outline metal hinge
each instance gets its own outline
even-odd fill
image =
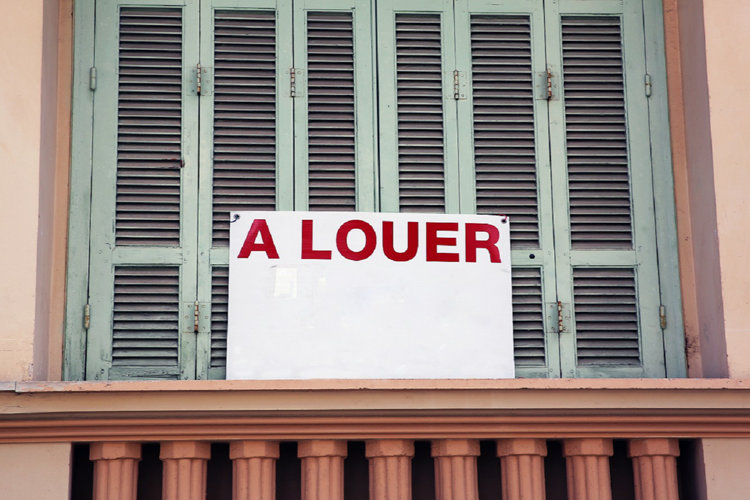
[[[554,97],[555,89],[553,79],[553,75],[549,68],[544,72],[536,73],[535,86],[535,95],[537,100],[550,100]]]
[[[193,331],[196,333],[200,332],[199,331],[199,326],[200,320],[199,322],[200,314],[200,305],[198,301],[194,301],[194,327]]]
[[[646,97],[650,97],[652,94],[652,84],[651,75],[647,73],[646,73],[644,78],[645,92]]]
[[[566,331],[565,330],[563,318],[563,305],[561,301],[557,301],[557,319],[558,333],[562,333]]]
[[[290,97],[296,97],[296,72],[295,68],[290,68]]]
[[[199,62],[196,66],[196,94],[200,96],[202,92],[202,76],[201,65]]]
[[[667,325],[666,308],[664,305],[660,305],[659,308],[659,313],[660,325],[661,329],[666,329]]]
[[[84,317],[83,321],[84,325],[84,329],[88,330],[90,327],[90,304],[86,303],[84,307]]]
[[[453,70],[453,100],[462,100],[466,99],[465,78],[463,78],[464,75],[459,70]]]
[[[89,87],[92,91],[96,89],[97,83],[97,71],[95,67],[91,67],[89,73]]]

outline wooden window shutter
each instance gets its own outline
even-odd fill
[[[466,213],[503,214],[510,216],[511,227],[514,345],[517,374],[522,377],[559,376],[558,346],[555,332],[556,324],[549,317],[556,300],[547,108],[547,100],[538,93],[539,76],[546,72],[544,29],[544,13],[541,2],[534,0],[506,5],[480,0],[472,0],[456,6],[456,57],[461,95],[457,101],[459,128],[459,155],[461,210]]]
[[[292,66],[292,5],[290,0],[259,0],[246,5],[224,0],[201,2],[200,41],[200,61],[206,72],[200,99],[200,127],[201,147],[197,274],[200,317],[197,335],[196,378],[224,379],[225,375],[226,357],[230,212],[246,210],[291,210],[293,206],[292,162],[293,158],[293,112],[289,73]]]
[[[189,94],[186,61],[197,59],[197,43],[191,43],[185,33],[197,29],[197,2],[189,2],[182,8],[162,6],[134,7],[102,2],[97,8],[96,27],[96,50],[97,86],[94,95],[94,120],[89,287],[90,319],[86,357],[86,379],[128,378],[192,378],[194,373],[194,336],[185,334],[193,328],[188,309],[195,300],[195,208],[197,204],[197,142],[192,140],[197,124],[197,99]]]
[[[374,86],[372,62],[372,18],[369,3],[350,0],[327,1],[317,0],[294,1],[294,45],[295,95],[293,99],[295,127],[295,210],[375,210]]]
[[[548,45],[548,55],[553,74],[560,75],[559,99],[550,101],[551,120],[563,123],[566,127],[551,131],[552,151],[565,152],[552,155],[558,295],[565,308],[565,331],[560,336],[562,375],[579,377],[602,376],[665,376],[663,339],[659,319],[659,277],[656,255],[656,239],[647,101],[644,88],[645,62],[643,19],[640,4],[601,1],[594,3],[584,12],[574,11],[574,4],[562,1],[558,11],[551,8],[547,12],[548,37],[559,42]]]
[[[457,125],[454,99],[453,72],[455,65],[453,2],[445,0],[439,2],[404,2],[390,1],[378,3],[378,43],[381,211],[441,212],[457,213],[459,209],[458,190]]]

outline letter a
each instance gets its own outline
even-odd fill
[[[244,243],[238,255],[238,258],[248,258],[253,251],[264,251],[269,259],[280,259],[265,219],[255,219],[252,224],[249,230]],[[256,239],[260,233],[261,238],[261,242],[257,244]]]

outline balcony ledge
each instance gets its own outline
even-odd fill
[[[407,439],[532,437],[557,438],[580,437],[750,437],[750,379],[514,379],[510,380],[335,380],[281,381],[128,381],[106,382],[15,382],[0,384],[0,442],[129,440],[146,441],[201,439],[215,441],[239,439],[358,439],[403,438]]]

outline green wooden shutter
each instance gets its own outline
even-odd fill
[[[95,63],[98,79],[94,99],[94,114],[89,292],[91,316],[87,338],[86,379],[137,378],[193,378],[194,370],[193,304],[195,299],[195,208],[197,204],[197,97],[190,94],[188,61],[197,61],[197,43],[190,34],[197,33],[197,2],[189,2],[184,6],[167,6],[150,3],[122,5],[116,2],[97,2]]]
[[[381,211],[457,212],[459,208],[458,191],[457,125],[453,86],[453,73],[455,65],[453,2],[449,0],[439,2],[421,1],[402,2],[394,1],[378,2],[378,44]]]
[[[544,12],[541,0],[520,1],[511,5],[481,0],[474,0],[456,5],[456,48],[461,94],[458,100],[459,161],[462,213],[503,214],[510,216],[513,271],[514,350],[518,376],[559,376],[558,346],[554,324],[547,317],[556,301],[549,145],[546,95],[538,93],[538,78],[546,72],[544,37]]]
[[[552,152],[566,152],[552,155],[558,295],[564,305],[566,328],[560,335],[562,376],[664,376],[664,348],[659,319],[659,278],[656,256],[651,157],[646,95],[644,90],[645,60],[643,18],[640,2],[601,1],[582,3],[564,0],[547,8],[548,60],[553,74],[561,79],[560,96],[550,102],[550,121],[562,124],[551,132]]]
[[[214,0],[201,4],[201,65],[206,69],[200,104],[200,138],[201,154],[198,235],[198,297],[200,313],[197,341],[196,378],[225,378],[227,317],[229,215],[234,210],[291,210],[293,206],[292,138],[293,126],[289,71],[292,67],[292,1],[260,0],[251,3],[237,0]]]
[[[294,2],[294,46],[295,89],[294,104],[295,130],[295,210],[375,210],[374,182],[375,174],[374,135],[374,86],[372,66],[372,19],[370,2],[350,0],[299,0]]]

